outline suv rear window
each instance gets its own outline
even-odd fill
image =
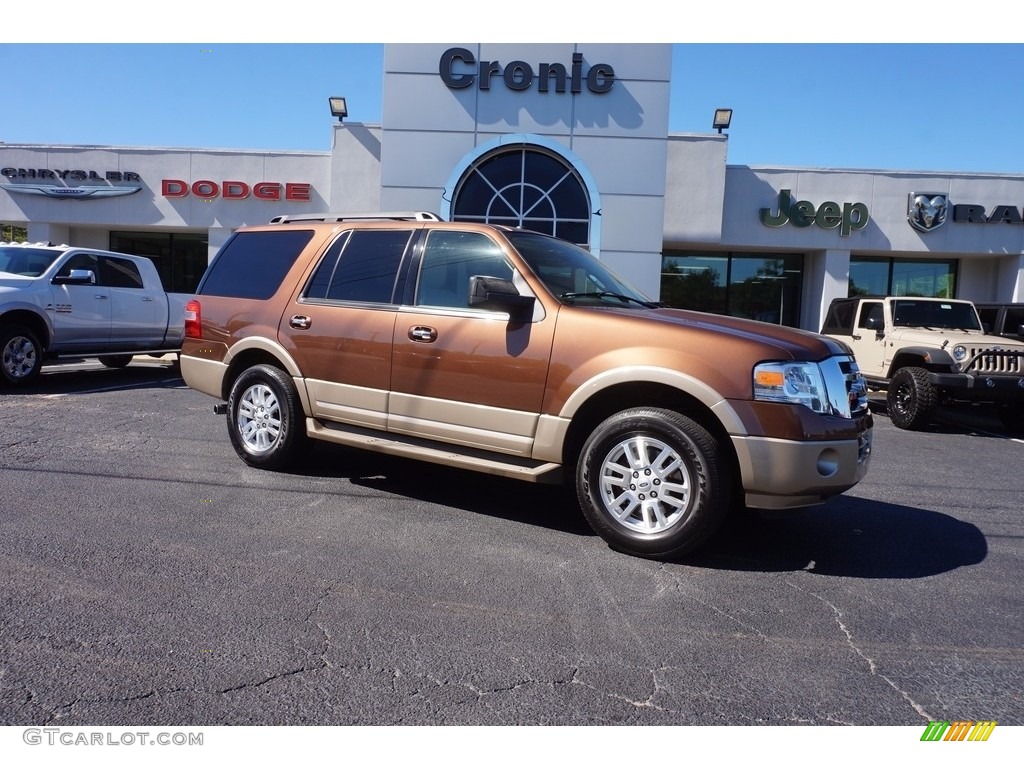
[[[197,290],[197,294],[260,300],[268,299],[278,290],[284,277],[315,234],[310,230],[283,230],[236,233],[221,249],[208,269]]]

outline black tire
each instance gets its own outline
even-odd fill
[[[133,355],[127,354],[120,355],[114,355],[102,356],[98,358],[99,362],[105,367],[113,369],[118,369],[126,367],[132,360]]]
[[[906,367],[896,370],[890,381],[887,394],[887,412],[893,424],[899,428],[909,430],[920,430],[927,426],[938,401],[938,393],[928,380],[927,370],[917,367]]]
[[[0,329],[0,374],[4,383],[13,386],[25,386],[32,382],[39,374],[43,362],[44,352],[37,336],[27,327],[15,325]]]
[[[1024,434],[1024,405],[1016,404],[1007,404],[999,407],[999,418],[1008,431],[1015,434]]]
[[[227,405],[227,427],[232,444],[240,458],[249,465],[271,470],[286,469],[307,452],[311,442],[305,432],[305,416],[292,380],[284,371],[270,365],[260,364],[245,370],[233,383]]]
[[[732,487],[728,462],[721,457],[718,441],[698,423],[678,412],[657,408],[633,408],[614,415],[599,425],[585,443],[578,462],[576,476],[578,501],[590,526],[614,548],[637,556],[666,558],[691,552],[704,543],[724,521],[730,510]]]

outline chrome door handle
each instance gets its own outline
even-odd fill
[[[421,326],[416,326],[409,329],[408,336],[411,340],[416,341],[429,343],[435,341],[437,338],[437,331],[431,327]]]
[[[290,318],[289,325],[294,328],[299,329],[308,329],[311,325],[311,320],[309,317],[300,315],[295,315]]]

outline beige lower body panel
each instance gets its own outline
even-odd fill
[[[408,435],[381,432],[348,424],[324,423],[308,417],[306,421],[307,434],[317,439],[356,448],[517,479],[541,483],[561,483],[561,466],[556,464],[441,443]]]
[[[766,509],[784,509],[818,504],[848,489],[860,481],[866,474],[870,460],[871,431],[867,431],[860,440],[800,442],[761,437],[733,436],[732,441],[738,458],[747,506]]]
[[[315,379],[305,379],[304,383],[309,399],[309,411],[315,418],[350,423],[371,428],[382,429],[386,427],[387,415],[388,393],[382,390],[341,384]]]
[[[180,369],[182,377],[187,385],[192,389],[222,400],[222,384],[228,368],[224,363],[182,354],[180,358]]]
[[[389,401],[387,428],[389,432],[409,435],[482,450],[493,451],[526,457],[531,456],[538,419],[538,414],[519,411],[392,392]]]

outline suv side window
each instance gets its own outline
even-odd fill
[[[821,332],[824,334],[845,335],[851,335],[853,327],[853,319],[856,303],[847,301],[833,303],[829,310],[823,327]]]
[[[884,311],[882,302],[862,302],[860,310],[860,314],[857,328],[871,330],[877,330],[883,327],[884,323]]]
[[[1019,330],[1024,323],[1024,308],[1018,308],[1008,307],[1006,311],[1002,330],[998,329],[1005,335],[1016,335],[1020,336]]]
[[[416,295],[415,305],[460,308],[468,308],[469,277],[476,275],[513,279],[513,270],[498,245],[484,233],[435,230],[430,232],[423,253]]]
[[[334,301],[349,301],[373,303],[392,303],[394,290],[402,260],[412,234],[412,230],[358,230],[352,232],[348,238],[340,238],[328,251],[313,277],[307,290],[307,298],[323,298]],[[313,291],[321,292],[326,285],[326,295],[316,295]],[[326,271],[330,269],[330,278],[326,278]]]
[[[278,231],[237,232],[221,249],[197,288],[197,294],[260,300],[267,300],[276,293],[284,277],[315,234],[310,230],[282,230]]]
[[[144,289],[144,283],[136,264],[130,260],[104,256],[100,260],[101,275],[100,284],[109,287]]]
[[[349,232],[344,232],[332,243],[321,260],[302,295],[303,299],[326,299],[328,290],[335,272],[340,254],[348,240]]]

